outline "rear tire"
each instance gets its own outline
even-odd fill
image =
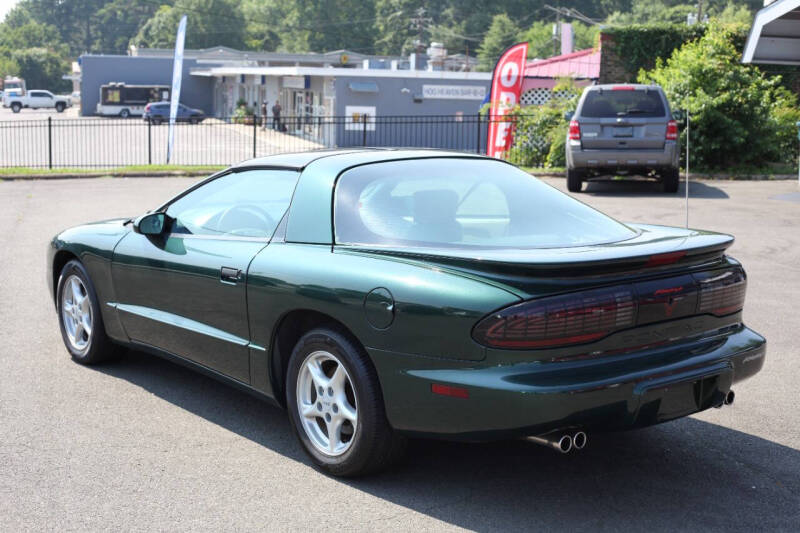
[[[340,331],[330,328],[318,328],[307,333],[297,343],[290,358],[286,379],[287,403],[291,425],[305,451],[316,466],[325,472],[337,476],[359,476],[383,470],[396,461],[404,453],[406,440],[392,429],[386,417],[382,393],[375,369],[362,349]]]
[[[581,173],[575,169],[571,169],[567,168],[567,187],[570,192],[581,192],[582,189],[583,179],[582,173]]]
[[[115,347],[106,334],[98,300],[94,287],[84,266],[77,260],[71,260],[62,268],[57,287],[56,297],[60,329],[65,346],[74,360],[80,364],[89,365],[99,363],[108,359],[115,355]]]
[[[663,173],[662,177],[662,181],[663,191],[666,193],[676,193],[679,187],[680,175],[679,169],[675,168],[671,168]]]
[[[121,109],[119,116],[122,118],[129,118],[130,116],[130,111],[127,109],[123,109],[122,111]]]

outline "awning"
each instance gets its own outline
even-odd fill
[[[800,64],[800,0],[778,0],[758,11],[746,43],[742,63],[754,63],[787,64],[796,65]]]
[[[362,82],[350,82],[348,86],[351,91],[356,92],[375,93],[380,92],[378,88],[377,83],[373,82],[364,81]]]

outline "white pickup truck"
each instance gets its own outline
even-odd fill
[[[18,113],[22,108],[52,108],[61,113],[67,108],[72,106],[72,102],[69,96],[65,96],[53,95],[50,91],[42,90],[28,90],[24,95],[10,94],[3,95],[3,107],[10,107],[14,113]]]

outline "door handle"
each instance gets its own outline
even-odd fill
[[[236,283],[241,280],[241,270],[239,269],[227,267],[221,267],[220,272],[220,280],[223,282],[232,283]]]

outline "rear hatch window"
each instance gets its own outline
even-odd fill
[[[591,91],[587,94],[580,116],[595,118],[638,117],[646,118],[651,117],[664,117],[666,113],[660,94],[655,90],[634,90],[630,89],[618,90]]]
[[[624,85],[622,89],[591,90],[587,93],[577,117],[581,133],[581,144],[584,149],[592,149],[622,151],[631,150],[662,150],[664,146],[667,121],[667,111],[660,92],[654,89],[635,89]],[[611,153],[605,160],[613,160],[618,158]]]

